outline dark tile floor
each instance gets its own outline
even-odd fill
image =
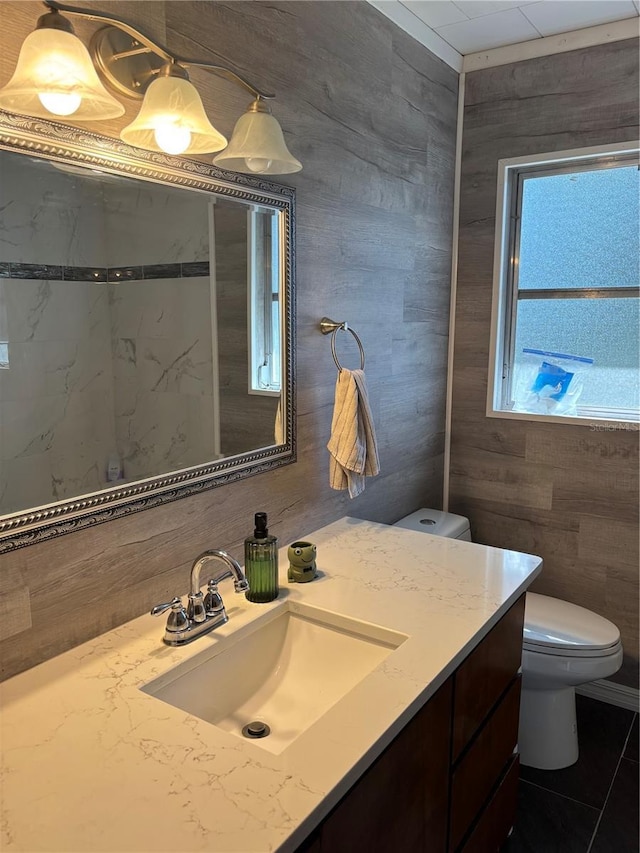
[[[572,767],[557,771],[543,771],[522,766],[517,817],[513,834],[504,849],[504,853],[639,853],[639,793],[638,714],[582,696],[577,696],[577,712],[580,747],[580,759]]]

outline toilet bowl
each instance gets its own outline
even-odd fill
[[[552,597],[529,592],[526,596],[522,662],[522,685],[519,730],[520,764],[540,769],[560,769],[577,762],[579,752],[575,708],[575,686],[613,675],[622,665],[623,651],[618,628],[610,621],[586,609]],[[394,526],[471,542],[469,521],[464,517],[429,509],[421,509],[398,521]]]

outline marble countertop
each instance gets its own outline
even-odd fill
[[[0,791],[2,801],[1,850],[128,853],[152,851],[215,851],[219,853],[292,852],[540,572],[541,558],[348,518],[304,536],[317,544],[320,577],[311,584],[291,585],[286,582],[286,548],[280,551],[282,597],[267,605],[251,605],[226,582],[221,587],[230,622],[181,649],[161,644],[164,622],[145,615],[0,684],[2,759]],[[219,644],[267,610],[285,607],[295,600],[409,635],[407,640],[278,756],[142,692],[140,687],[213,644]]]

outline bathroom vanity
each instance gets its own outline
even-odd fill
[[[516,741],[524,591],[541,570],[540,558],[347,518],[304,536],[317,544],[319,578],[311,584],[289,585],[286,581],[286,548],[280,552],[282,596],[268,605],[253,605],[221,586],[230,622],[187,646],[172,648],[162,645],[162,623],[143,616],[2,684],[2,850],[31,851],[120,851],[197,850],[222,852],[379,850],[489,851],[506,835],[511,824],[517,780]],[[245,738],[205,719],[203,710],[186,711],[151,685],[178,685],[181,677],[201,676],[203,696],[224,688],[205,676],[211,660],[230,661],[233,683],[243,683],[243,644],[288,613],[314,617],[345,635],[359,632],[386,647],[383,657],[314,719],[303,719],[281,747]],[[348,656],[335,656],[336,677],[349,671]],[[277,731],[278,715],[267,722]]]
[[[522,595],[430,700],[419,711],[316,830],[298,849],[297,853],[346,853],[361,849],[373,853],[392,853],[396,850],[460,853],[488,853],[499,850],[511,830],[516,806],[519,762],[517,752],[520,682],[520,654],[524,617],[524,597]]]

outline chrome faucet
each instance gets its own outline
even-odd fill
[[[170,602],[155,606],[151,611],[151,615],[157,616],[169,610],[163,641],[172,646],[184,645],[229,621],[223,601],[218,591],[218,583],[228,578],[233,578],[235,593],[242,593],[250,588],[240,565],[227,552],[220,550],[207,550],[197,557],[192,566],[190,577],[190,589],[186,609],[178,596]],[[224,564],[209,579],[207,592],[204,597],[200,589],[201,572],[204,566],[211,561],[220,561]]]

